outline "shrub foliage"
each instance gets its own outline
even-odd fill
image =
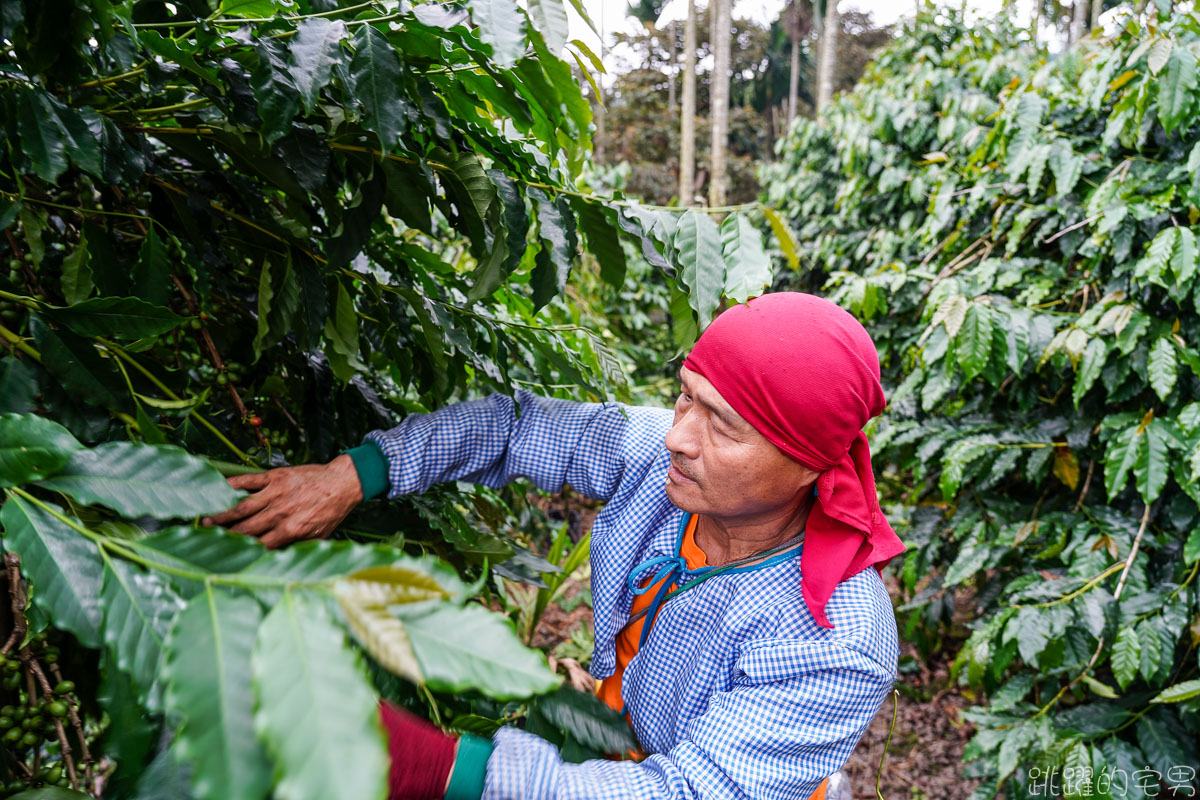
[[[966,714],[979,728],[967,751],[968,773],[985,779],[974,796],[1024,796],[1052,773],[1063,797],[1141,796],[1194,781],[1200,716],[1198,573],[1200,566],[1200,287],[1195,227],[1200,218],[1200,127],[1197,123],[1200,18],[1179,13],[1142,22],[1123,18],[1116,36],[1090,39],[1049,60],[1004,20],[968,27],[956,16],[924,17],[881,56],[855,91],[839,98],[822,121],[798,125],[766,183],[797,231],[801,250],[837,299],[868,324],[882,355],[891,404],[872,432],[888,502],[907,517],[910,549],[898,572],[907,597],[907,633],[928,651],[939,646],[958,596],[973,607],[973,632],[958,650],[954,672],[989,701]]]
[[[13,566],[14,634],[6,645],[5,689],[14,703],[2,767],[6,785],[53,783],[130,798],[366,798],[383,796],[387,754],[374,712],[379,690],[464,729],[486,731],[523,713],[519,700],[560,685],[541,655],[523,647],[506,619],[469,600],[487,589],[488,563],[509,578],[534,581],[553,566],[519,551],[521,496],[453,487],[357,518],[340,539],[267,552],[257,541],[195,524],[238,499],[221,474],[328,458],[403,415],[488,391],[531,385],[547,393],[604,398],[628,391],[610,333],[577,324],[597,317],[593,300],[578,304],[563,292],[586,244],[586,284],[624,288],[631,259],[671,275],[675,328],[684,345],[725,295],[742,299],[771,282],[770,263],[746,209],[718,223],[706,213],[659,209],[582,190],[577,179],[590,150],[591,108],[581,88],[601,66],[583,43],[569,42],[561,0],[407,4],[320,0],[14,1],[0,9],[0,248],[7,268],[0,277],[0,476],[3,547]],[[539,702],[545,730],[576,755],[628,746],[625,724],[577,697],[552,692]],[[31,682],[59,661],[81,681],[56,707],[53,686]],[[41,712],[68,711],[72,725],[54,727]]]

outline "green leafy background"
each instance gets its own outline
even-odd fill
[[[904,632],[926,654],[952,646],[955,677],[989,702],[965,714],[978,730],[967,749],[965,775],[984,779],[972,798],[1029,796],[1031,775],[1074,770],[1062,796],[1140,796],[1161,791],[1153,780],[1135,780],[1134,770],[1157,769],[1164,786],[1186,786],[1198,758],[1200,510],[1200,325],[1195,226],[1200,218],[1200,152],[1196,55],[1200,50],[1200,18],[1179,12],[1137,20],[1119,11],[1115,36],[1091,38],[1049,59],[1006,19],[969,27],[951,11],[902,31],[853,92],[837,98],[820,122],[801,121],[764,177],[771,202],[793,223],[805,272],[781,276],[781,286],[823,289],[865,321],[881,353],[890,406],[870,430],[884,501],[911,548],[899,566]],[[972,619],[969,639],[950,640],[956,599]]]

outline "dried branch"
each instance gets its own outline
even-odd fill
[[[20,570],[20,558],[18,554],[13,552],[7,552],[4,557],[4,562],[9,584],[13,623],[13,629],[8,639],[0,650],[0,654],[6,654],[15,646],[23,642],[27,631],[27,624],[24,614],[26,603],[26,596]]]
[[[94,786],[93,771],[95,760],[89,749],[80,718],[73,703],[68,703],[68,715],[80,744],[80,752],[84,763],[86,778],[89,789]],[[63,679],[60,669],[52,663],[50,670],[57,683],[61,683]]]
[[[215,368],[221,373],[226,372],[226,366],[215,345],[207,328],[202,326],[199,332],[202,340]],[[233,382],[231,380],[225,385],[240,416],[244,419],[250,416],[250,412],[244,403]],[[196,316],[199,311],[198,307],[180,278],[176,275],[171,275],[172,279],[184,300],[191,314]],[[255,427],[254,432],[260,446],[267,447],[267,441],[259,429]]]

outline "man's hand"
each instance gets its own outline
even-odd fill
[[[342,454],[327,464],[279,468],[260,473],[235,476],[227,480],[233,488],[254,492],[229,511],[202,519],[204,525],[222,525],[238,532],[259,537],[266,547],[275,548],[294,541],[328,536],[363,499],[361,484],[350,456]]]

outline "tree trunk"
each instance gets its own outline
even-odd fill
[[[837,61],[837,37],[840,24],[836,0],[826,0],[826,8],[821,33],[818,65],[816,109],[819,114],[832,98],[834,77]]]
[[[1036,51],[1039,43],[1039,36],[1041,20],[1041,11],[1042,9],[1041,0],[1035,0],[1033,5],[1032,20],[1030,31],[1031,41]]]
[[[678,23],[673,23],[667,27],[667,37],[669,45],[669,50],[670,68],[666,71],[668,83],[668,107],[670,115],[674,115],[676,111],[677,98],[676,97],[676,74],[678,71],[678,55],[676,50],[674,26]]]
[[[1090,29],[1095,30],[1099,28],[1100,24],[1099,20],[1103,7],[1103,0],[1092,0],[1091,7],[1091,12]]]
[[[697,38],[695,0],[688,0],[688,11],[685,26],[685,39],[681,107],[681,134],[678,197],[680,205],[689,206],[694,204],[695,187],[696,65]]]
[[[1073,43],[1078,41],[1082,38],[1088,10],[1088,0],[1075,0],[1073,7],[1073,13],[1069,31],[1068,43]]]
[[[714,63],[711,81],[711,138],[710,153],[711,171],[709,201],[710,206],[722,206],[726,204],[726,152],[728,137],[731,47],[731,0],[712,0],[713,29],[716,35],[713,40]]]
[[[807,0],[792,0],[789,19],[791,44],[789,82],[786,121],[786,128],[790,129],[791,124],[797,113],[800,61],[800,17],[799,4]]]

